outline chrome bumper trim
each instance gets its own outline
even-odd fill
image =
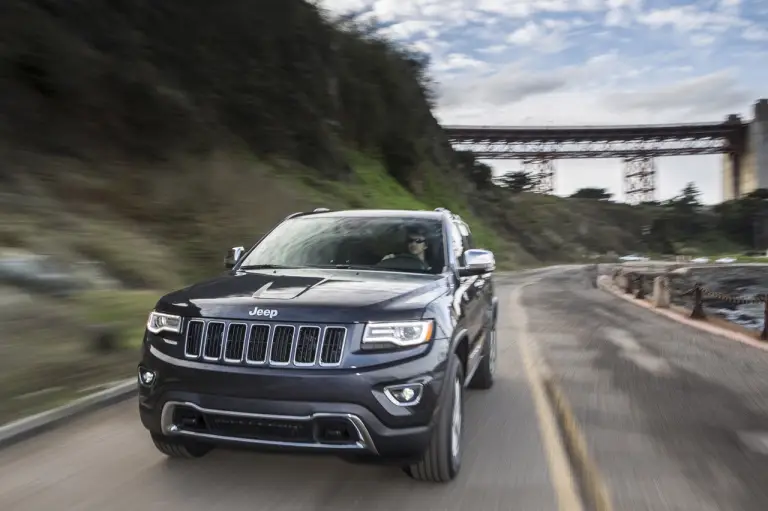
[[[174,401],[168,401],[163,406],[161,414],[161,429],[164,434],[170,436],[186,436],[204,439],[218,440],[244,444],[315,449],[326,449],[344,451],[356,451],[363,450],[378,454],[372,438],[364,423],[357,415],[344,413],[330,413],[320,412],[305,416],[276,415],[223,410],[204,408],[190,402]],[[296,442],[252,439],[195,432],[182,429],[173,422],[173,412],[177,406],[189,407],[203,413],[249,418],[295,421],[311,421],[318,418],[338,418],[348,420],[354,427],[360,440],[353,444],[338,445],[334,444]]]

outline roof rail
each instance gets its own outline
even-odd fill
[[[304,215],[307,215],[311,213],[329,212],[331,210],[327,208],[316,208],[311,212],[305,211],[301,211],[295,212],[287,216],[284,220],[292,219],[293,218]]]

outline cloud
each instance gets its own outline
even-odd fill
[[[440,72],[459,71],[469,69],[477,69],[486,67],[486,63],[463,54],[456,53],[452,53],[435,65],[433,66],[433,70]]]
[[[523,26],[517,29],[508,36],[506,42],[522,47],[528,47],[536,51],[547,53],[555,53],[563,50],[569,45],[566,35],[569,27],[566,22],[555,20],[547,19],[540,23],[529,21]]]
[[[320,0],[333,12],[365,12],[386,25],[382,32],[406,45],[431,53],[432,73],[438,84],[439,98],[435,114],[443,124],[553,125],[640,124],[722,120],[731,112],[750,118],[752,105],[768,82],[768,8],[763,0],[678,0],[672,5],[646,0]],[[719,157],[677,157],[658,160],[660,197],[674,196],[687,181],[696,181],[708,202],[720,201]],[[600,160],[556,161],[558,193],[567,194],[582,186],[609,186],[612,192],[621,197],[621,162]],[[490,161],[498,172],[519,168],[517,161]]]
[[[534,74],[520,70],[519,72],[499,73],[473,80],[469,80],[453,84],[441,86],[442,94],[440,100],[441,111],[445,111],[455,107],[468,106],[476,108],[492,108],[499,105],[510,106],[532,96],[547,94],[564,88],[567,84],[565,75],[544,73]]]
[[[762,27],[755,25],[751,25],[746,28],[742,34],[743,38],[749,41],[762,42],[768,41],[768,30]]]
[[[611,107],[617,110],[641,112],[645,115],[653,112],[664,111],[673,112],[681,118],[703,120],[712,118],[712,113],[730,110],[738,111],[753,98],[749,91],[740,85],[733,70],[725,70],[715,73],[699,76],[663,86],[641,90],[611,93],[605,97]]]
[[[422,35],[429,39],[434,39],[438,37],[440,32],[440,23],[435,21],[411,19],[390,25],[383,31],[388,35],[396,39],[409,39],[415,36]]]
[[[504,44],[498,44],[490,46],[477,50],[481,53],[492,54],[498,54],[503,52],[509,48],[509,46]]]
[[[607,0],[607,11],[604,20],[604,24],[609,27],[624,27],[629,25],[631,20],[635,18],[640,10],[642,4],[641,0]]]

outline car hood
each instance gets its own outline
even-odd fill
[[[348,323],[394,318],[419,319],[427,304],[447,291],[441,276],[369,271],[335,270],[297,270],[242,271],[228,274],[192,285],[164,296],[158,304],[158,310],[193,317],[301,322]]]

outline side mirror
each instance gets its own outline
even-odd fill
[[[459,269],[459,275],[462,277],[480,275],[494,271],[496,267],[494,254],[491,251],[482,249],[468,249],[464,254],[465,266]]]
[[[229,250],[224,260],[224,265],[226,269],[232,269],[234,266],[240,259],[245,252],[245,248],[241,246],[237,247],[234,247]]]

